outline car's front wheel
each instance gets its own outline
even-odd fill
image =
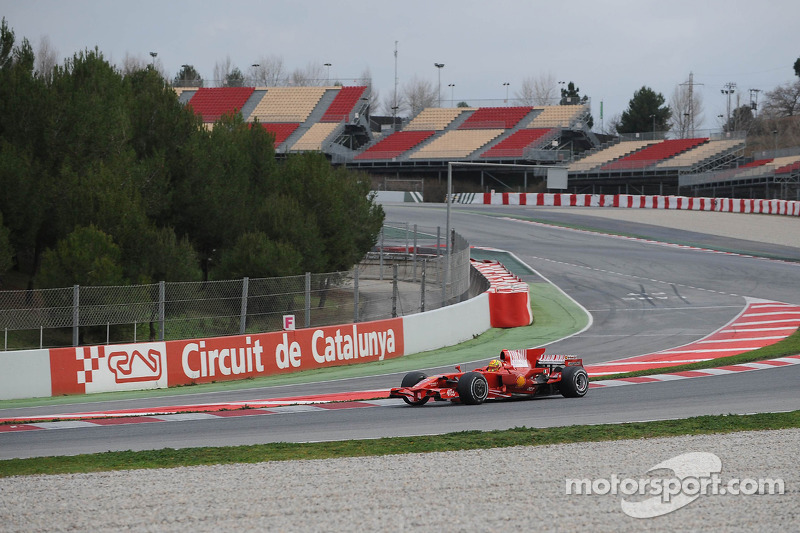
[[[456,387],[461,402],[465,404],[475,405],[483,403],[488,396],[489,389],[487,380],[480,372],[467,372],[459,380]]]
[[[421,381],[427,378],[427,375],[421,372],[415,371],[406,374],[401,383],[401,387],[412,387]],[[420,406],[425,404],[430,399],[427,396],[417,400],[410,399],[404,396],[403,399],[406,404],[413,406]]]

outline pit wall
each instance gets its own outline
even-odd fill
[[[131,390],[143,390],[256,377],[394,358],[453,345],[468,340],[490,328],[489,295],[484,293],[467,301],[433,311],[399,318],[354,324],[235,336],[155,342],[0,352],[0,400]]]
[[[482,193],[480,194],[457,194],[452,197],[453,203],[472,204],[505,205],[556,206],[592,207],[641,208],[751,213],[796,216],[800,216],[800,201],[748,199],[714,198],[671,196],[658,196],[618,194],[614,195],[594,194],[542,193]]]

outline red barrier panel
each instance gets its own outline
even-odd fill
[[[527,290],[523,292],[489,292],[490,318],[491,326],[495,328],[510,328],[530,325],[533,319],[530,304],[530,296]]]
[[[401,317],[380,321],[258,334],[134,344],[50,349],[52,395],[73,394],[155,388],[257,377],[311,369],[387,359],[404,355],[403,324]]]

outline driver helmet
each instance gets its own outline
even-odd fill
[[[498,371],[501,367],[502,366],[501,361],[497,359],[492,359],[489,363],[487,370],[491,372]]]

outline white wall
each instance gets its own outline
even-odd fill
[[[51,396],[50,359],[48,349],[0,352],[0,400]]]
[[[469,340],[491,328],[488,293],[482,293],[476,297],[461,303],[431,311],[407,316],[403,318],[404,340],[405,354],[419,353],[457,344]]]

